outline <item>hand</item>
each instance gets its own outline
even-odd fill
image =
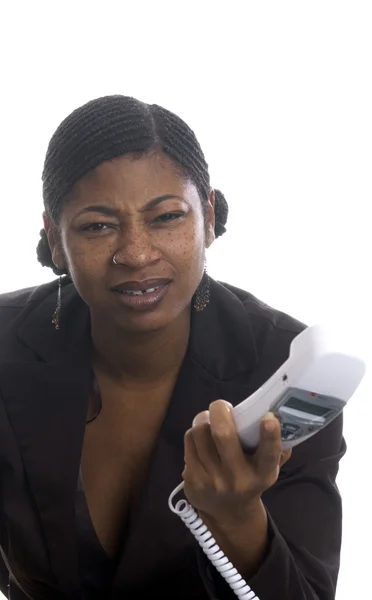
[[[251,455],[244,454],[235,426],[230,404],[221,399],[210,404],[209,411],[200,412],[195,418],[192,427],[185,433],[185,468],[182,474],[185,483],[184,488],[185,495],[190,503],[199,513],[219,522],[228,522],[245,523],[260,501],[262,493],[276,482],[281,466],[290,458],[291,450],[282,451],[280,422],[271,412],[266,414],[260,425],[260,441],[256,452]]]

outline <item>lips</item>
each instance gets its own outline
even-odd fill
[[[155,279],[150,279],[139,282],[132,281],[119,284],[111,289],[115,293],[121,304],[132,310],[142,312],[153,310],[164,299],[168,292],[171,283],[171,279],[160,278]]]

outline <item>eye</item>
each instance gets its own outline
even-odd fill
[[[166,213],[155,218],[154,221],[157,222],[167,223],[179,219],[183,218],[185,216],[184,213],[177,212],[173,212],[171,213]]]
[[[97,232],[104,231],[111,226],[109,224],[96,222],[92,223],[81,226],[80,229],[83,231]]]

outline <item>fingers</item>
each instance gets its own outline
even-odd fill
[[[235,423],[229,408],[230,404],[222,400],[211,403],[209,411],[204,411],[198,414],[193,421],[192,427],[185,435],[185,453],[186,473],[192,472],[197,479],[206,475],[218,485],[224,477],[224,473],[230,474],[246,467],[245,457],[236,431]]]
[[[182,474],[184,480],[189,481],[193,480],[193,482],[200,482],[204,480],[208,477],[208,473],[203,466],[199,458],[195,443],[192,429],[189,429],[186,433],[184,437],[184,456],[185,468]]]
[[[291,449],[283,451],[282,446],[280,422],[272,413],[268,413],[260,423],[260,442],[255,454],[247,456],[244,452],[236,430],[235,422],[227,402],[219,400],[210,404],[209,411],[203,411],[196,416],[191,428],[185,434],[185,469],[183,475],[185,481],[198,487],[211,486],[218,490],[234,489],[250,491],[254,494],[261,493],[275,483],[278,477],[280,469],[289,459],[291,455]]]
[[[209,409],[211,433],[216,449],[221,461],[223,468],[229,470],[234,469],[235,471],[246,467],[246,461],[242,447],[237,432],[234,420],[231,411],[231,405],[223,400],[219,400],[211,403]]]
[[[192,435],[195,447],[198,457],[206,472],[211,474],[213,476],[220,470],[221,462],[212,434],[210,422],[210,415],[209,411],[204,411],[196,416],[193,422],[192,429]]]
[[[273,413],[267,413],[261,422],[260,427],[260,442],[255,455],[255,460],[257,472],[259,476],[263,481],[267,481],[269,485],[277,479],[283,452],[282,450],[281,429],[280,423]]]

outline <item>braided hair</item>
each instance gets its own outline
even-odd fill
[[[42,177],[45,212],[58,225],[63,203],[75,184],[85,175],[103,162],[127,154],[144,154],[152,150],[162,152],[170,158],[181,173],[192,181],[198,190],[205,217],[211,188],[207,162],[194,133],[183,120],[171,112],[157,105],[148,105],[133,98],[119,95],[113,95],[92,100],[74,111],[60,124],[50,140],[46,155]],[[219,190],[215,190],[215,232],[216,238],[224,233],[228,214],[228,205],[223,195]],[[37,247],[37,258],[42,265],[52,268],[55,274],[60,275],[68,272],[54,266],[45,230],[40,231],[40,240]]]

